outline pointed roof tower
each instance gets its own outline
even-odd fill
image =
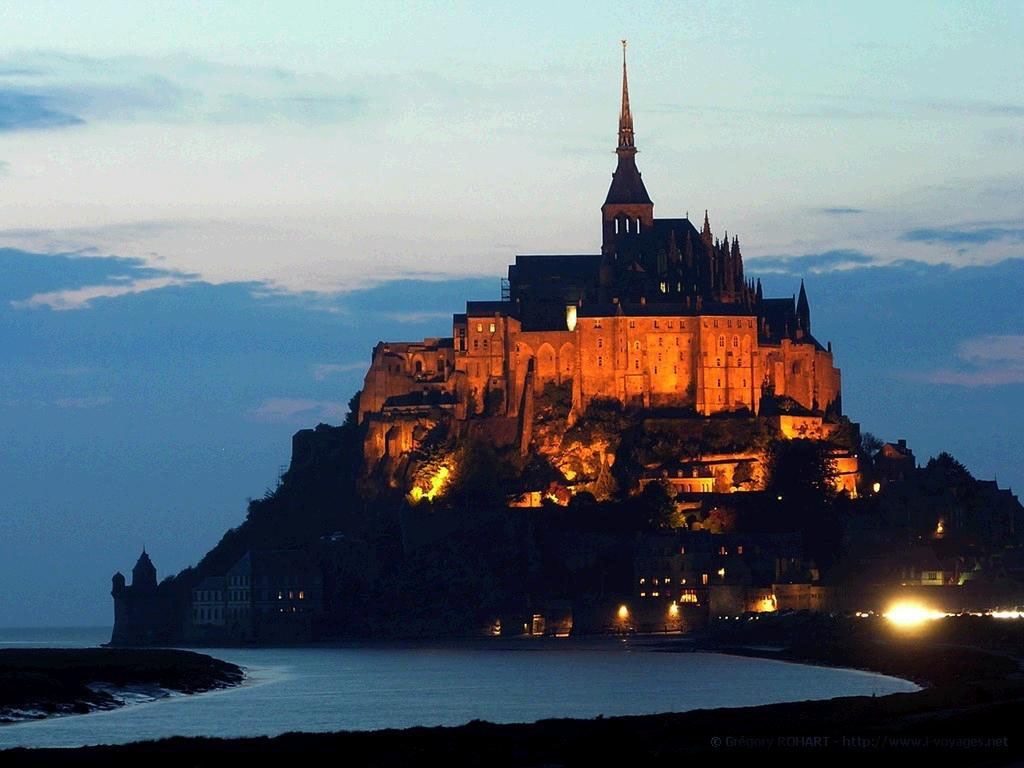
[[[800,290],[796,308],[796,312],[802,331],[810,333],[810,314],[809,305],[803,279],[801,281]]]
[[[157,574],[156,569],[144,547],[141,554],[132,570],[132,586],[142,588],[155,588],[157,583],[156,578]]]
[[[626,60],[626,51],[627,41],[622,39],[623,53],[622,94],[621,107],[619,121],[619,134],[618,149],[620,150],[634,147],[633,128],[633,123],[629,104],[628,83]]]
[[[626,56],[626,41],[622,40],[623,60],[622,97],[619,121],[617,153],[618,157],[618,164],[604,205],[646,205],[653,206],[635,163],[636,150],[634,136],[632,115],[630,110]]]

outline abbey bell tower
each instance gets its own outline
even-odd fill
[[[634,140],[633,123],[630,109],[626,63],[626,41],[623,40],[622,102],[619,120],[617,155],[618,161],[606,199],[602,207],[602,255],[609,258],[614,255],[616,241],[621,237],[641,234],[653,225],[653,204],[647,192],[635,163],[636,148]]]

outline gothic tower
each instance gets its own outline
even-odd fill
[[[618,161],[606,199],[602,207],[602,253],[606,261],[614,257],[617,242],[622,238],[635,237],[653,226],[653,204],[644,185],[635,162],[636,149],[634,140],[633,125],[629,101],[626,61],[626,41],[623,40],[622,100],[619,121],[617,154]],[[602,279],[605,271],[602,267]]]

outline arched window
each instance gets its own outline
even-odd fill
[[[417,374],[422,373],[422,361],[416,359],[415,364],[415,371]]]
[[[635,231],[638,235],[641,231],[641,221],[638,217],[636,220]]]
[[[634,342],[634,346],[635,350],[639,351],[640,349],[640,341],[638,340]]]
[[[725,347],[725,337],[724,335],[720,335],[718,343],[719,347]]]

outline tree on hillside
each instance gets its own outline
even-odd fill
[[[883,447],[884,443],[879,437],[870,432],[864,432],[861,436],[861,453],[870,459]]]
[[[769,450],[767,490],[776,496],[781,496],[789,508],[813,508],[829,503],[836,494],[837,472],[829,444],[823,441],[804,439],[774,441]]]
[[[777,441],[770,447],[767,489],[778,503],[776,521],[779,527],[802,533],[806,553],[823,568],[827,568],[836,556],[841,540],[842,528],[838,512],[835,508],[837,470],[831,455],[831,447],[827,442],[803,439]]]
[[[500,456],[489,443],[478,439],[467,440],[455,454],[454,468],[442,501],[454,509],[462,509],[468,512],[480,509],[492,509],[505,506],[508,498],[515,490],[519,469],[504,456]]]
[[[646,485],[641,493],[633,499],[623,502],[628,506],[632,506],[636,513],[636,521],[641,528],[654,529],[671,529],[685,526],[685,522],[682,516],[678,513],[670,490],[664,482],[651,482]]]

